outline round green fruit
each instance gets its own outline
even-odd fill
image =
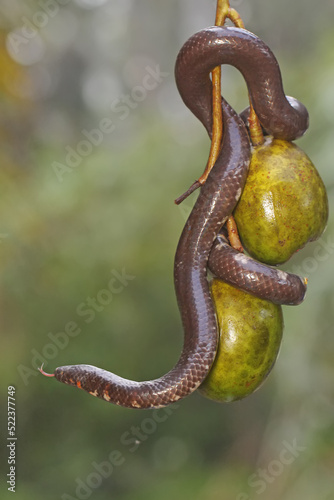
[[[328,217],[328,202],[325,187],[315,167],[305,153],[293,143],[268,137],[263,145],[254,149],[252,153],[248,177],[242,194],[234,213],[240,237],[245,248],[252,257],[265,263],[274,265],[286,262],[292,255],[309,241],[313,241],[320,237],[325,228]]]
[[[228,402],[244,398],[256,390],[269,374],[276,360],[280,347],[283,330],[283,318],[281,306],[272,303],[240,290],[217,279],[213,279],[211,286],[211,292],[216,308],[220,336],[217,354],[213,365],[207,377],[199,388],[199,392],[203,395],[219,402]]]

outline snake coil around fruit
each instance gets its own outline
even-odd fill
[[[135,408],[158,408],[175,402],[195,391],[207,376],[215,358],[218,342],[218,326],[207,277],[208,268],[217,276],[254,294],[280,304],[296,304],[302,301],[305,293],[305,283],[298,277],[261,264],[233,250],[222,236],[217,237],[228,217],[234,209],[239,199],[247,177],[251,148],[247,129],[241,117],[223,99],[223,145],[219,156],[200,193],[182,232],[176,252],[174,269],[175,289],[184,331],[184,345],[179,361],[168,373],[154,380],[137,382],[125,379],[107,371],[88,365],[61,366],[53,374],[58,381],[80,388],[97,397],[121,406]],[[191,37],[181,49],[176,62],[175,74],[177,86],[183,101],[204,126],[210,136],[212,131],[212,89],[210,73],[217,65],[228,64],[238,69],[244,77],[253,106],[262,126],[268,134],[280,139],[293,140],[301,136],[308,128],[308,114],[306,109],[299,101],[285,96],[278,64],[274,56],[265,43],[253,34],[243,29],[215,26],[200,31]]]

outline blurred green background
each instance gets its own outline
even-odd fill
[[[167,410],[141,412],[112,406],[41,375],[35,370],[44,357],[46,372],[65,364],[90,363],[136,380],[155,378],[169,370],[177,360],[182,344],[182,331],[173,289],[173,258],[179,236],[195,197],[176,208],[173,202],[203,170],[210,146],[203,128],[182,104],[173,79],[174,62],[179,48],[192,33],[213,23],[216,2],[205,0],[152,1],[116,0],[45,0],[37,1],[9,0],[2,3],[0,18],[0,143],[1,355],[2,495],[7,495],[6,401],[8,385],[15,385],[17,407],[17,497],[21,500],[67,499],[148,499],[245,500],[249,499],[334,500],[334,292],[334,230],[332,218],[320,242],[309,244],[284,267],[310,277],[307,298],[300,307],[284,307],[285,331],[280,356],[266,384],[249,399],[223,406],[195,394]],[[323,2],[315,13],[313,0],[275,2],[236,0],[230,4],[238,9],[248,29],[258,34],[273,49],[281,65],[286,92],[304,102],[310,111],[310,130],[298,143],[315,163],[327,187],[330,205],[333,210],[334,54],[334,1]],[[223,68],[223,94],[239,112],[247,103],[246,86],[233,68]],[[124,271],[133,277],[111,301],[104,292],[113,273]],[[150,79],[150,90],[141,87],[158,64],[162,73]],[[87,313],[89,298],[98,300],[98,311]],[[96,144],[83,143],[88,134]],[[75,337],[62,333],[74,329]],[[91,132],[102,126],[105,132]]]

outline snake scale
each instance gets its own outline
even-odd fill
[[[181,355],[175,366],[166,374],[154,380],[137,382],[125,379],[107,371],[88,365],[76,365],[57,367],[53,375],[59,381],[82,389],[95,396],[118,405],[134,408],[156,408],[168,405],[194,392],[208,374],[216,355],[218,340],[218,330],[214,305],[211,298],[207,274],[208,266],[215,275],[235,285],[259,296],[280,304],[295,304],[302,301],[305,293],[305,285],[299,277],[261,264],[248,257],[233,250],[219,232],[238,202],[246,180],[251,152],[249,137],[243,120],[223,99],[223,146],[216,162],[206,182],[201,188],[200,193],[182,232],[175,256],[174,275],[175,289],[184,331],[184,343]],[[298,100],[285,96],[279,66],[272,52],[262,40],[245,29],[215,26],[200,31],[192,36],[182,47],[176,61],[175,76],[178,89],[185,104],[202,123],[210,136],[212,131],[212,86],[209,73],[217,66],[228,63],[238,69],[245,79],[253,107],[266,133],[278,138],[291,141],[301,136],[308,128],[308,114],[306,109]]]

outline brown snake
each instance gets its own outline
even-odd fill
[[[104,370],[88,365],[63,366],[56,369],[53,375],[58,381],[81,388],[93,395],[121,406],[136,408],[155,408],[168,405],[192,393],[206,377],[215,358],[218,340],[217,322],[207,277],[208,263],[214,273],[251,292],[278,303],[298,303],[304,298],[305,286],[299,277],[270,268],[234,251],[226,243],[222,237],[216,238],[227,218],[232,212],[241,194],[247,175],[250,156],[250,144],[246,128],[242,120],[224,100],[223,105],[223,146],[217,161],[201,191],[183,230],[176,252],[174,269],[175,289],[184,329],[184,344],[180,359],[168,373],[157,379],[141,382],[130,381]],[[257,37],[249,32],[238,28],[212,27],[196,33],[182,47],[177,59],[175,73],[178,88],[184,102],[205,127],[210,136],[212,124],[212,91],[210,72],[218,65],[229,64],[239,69],[245,79],[253,106],[266,132],[278,138],[292,140],[302,135],[308,127],[308,114],[306,108],[296,100],[285,96],[278,64],[270,49]]]

